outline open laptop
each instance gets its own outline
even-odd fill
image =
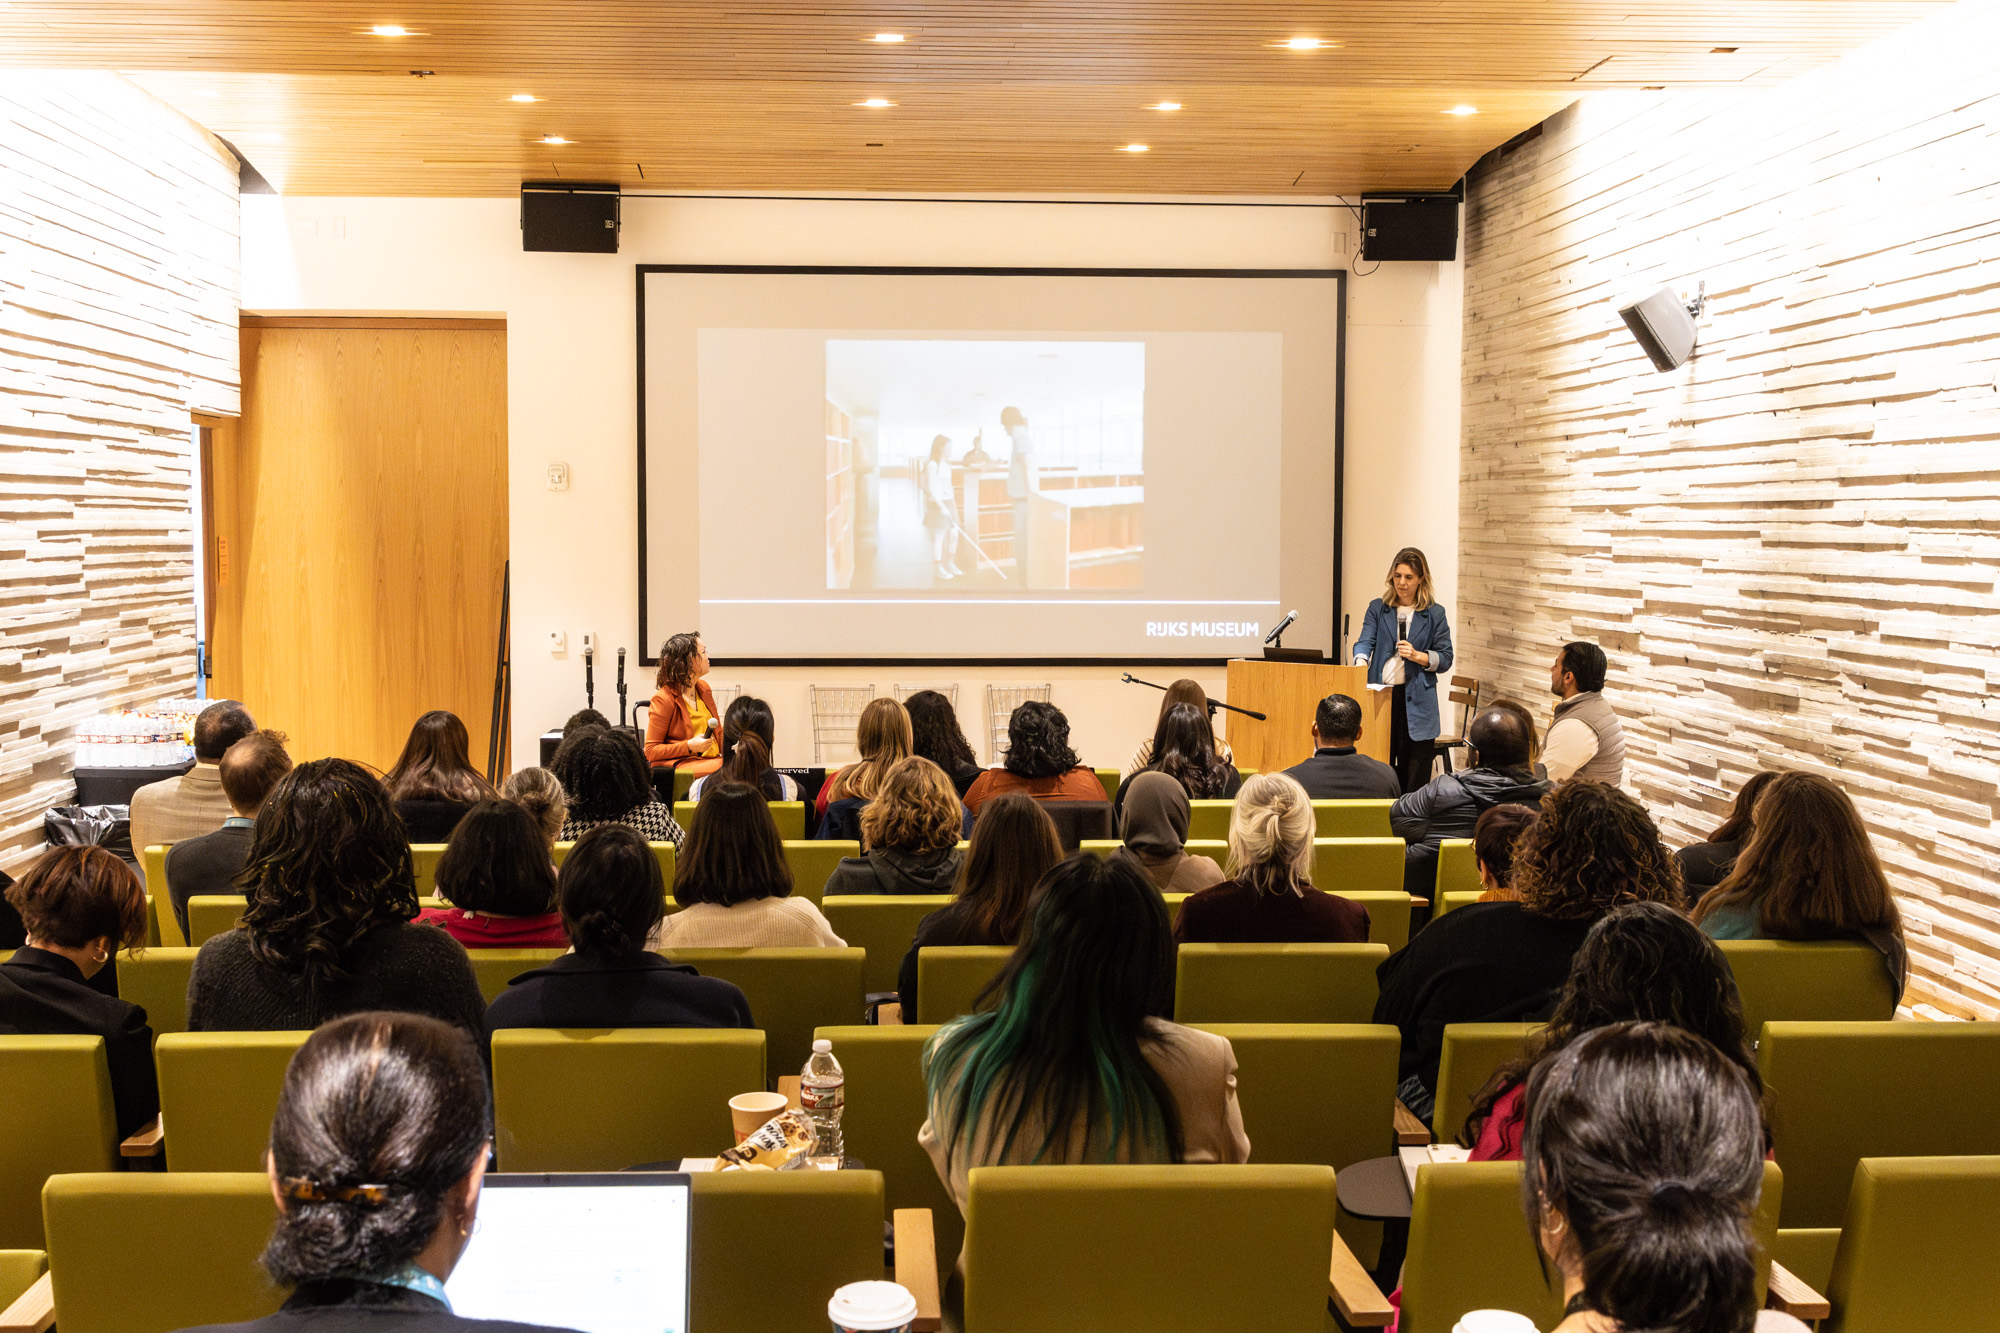
[[[510,1320],[597,1333],[687,1333],[690,1303],[690,1184],[688,1175],[663,1173],[599,1174],[488,1174],[479,1203],[477,1229],[445,1288],[455,1313],[463,1317]]]

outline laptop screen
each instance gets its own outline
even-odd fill
[[[686,1174],[487,1175],[479,1203],[477,1229],[445,1288],[455,1313],[466,1318],[503,1319],[597,1333],[686,1333],[689,1312],[690,1184]]]

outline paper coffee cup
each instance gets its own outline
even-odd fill
[[[739,1144],[788,1107],[787,1098],[782,1093],[760,1091],[736,1095],[728,1100],[736,1139]]]
[[[837,1290],[829,1303],[828,1313],[833,1333],[909,1333],[917,1312],[916,1299],[906,1288],[892,1281],[874,1280],[849,1284]]]
[[[1522,1314],[1496,1309],[1468,1311],[1454,1326],[1453,1333],[1539,1333],[1533,1320]]]

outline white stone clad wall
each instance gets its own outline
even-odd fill
[[[1458,667],[1532,703],[1547,721],[1546,671],[1556,646],[1570,637],[1597,640],[1613,662],[1609,689],[1631,741],[1627,780],[1677,847],[1707,834],[1747,775],[1763,767],[1808,769],[1839,781],[1858,803],[1899,894],[1913,955],[1917,1012],[2000,1018],[2000,711],[1993,698],[2000,662],[2000,60],[2000,9],[1962,6],[1786,86],[1751,94],[1592,95],[1474,180],[1467,217]],[[1695,360],[1671,373],[1655,373],[1615,313],[1627,298],[1705,279],[1710,300]]]
[[[9,71],[0,83],[0,864],[14,869],[41,845],[41,811],[69,799],[73,725],[98,711],[194,692],[193,513],[197,459],[190,437],[190,412],[237,413],[238,200],[235,159],[210,134],[125,80],[103,73]]]

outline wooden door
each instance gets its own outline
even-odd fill
[[[508,541],[505,325],[501,320],[244,317],[241,331],[243,406],[237,429],[213,437],[214,522],[208,555],[216,576],[213,695],[241,699],[261,724],[287,732],[295,761],[338,754],[385,770],[396,758],[418,714],[448,708],[467,723],[475,765],[484,768]]]

